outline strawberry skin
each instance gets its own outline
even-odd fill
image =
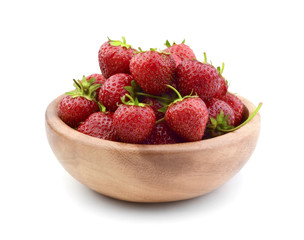
[[[189,59],[196,59],[196,57],[192,49],[187,45],[183,43],[179,44],[175,44],[175,42],[173,45],[164,50],[164,52],[171,53],[176,63],[176,67],[177,66],[181,63],[182,60]]]
[[[118,45],[118,46],[111,45],[113,41],[109,40],[102,45],[101,46],[98,53],[99,66],[104,77],[108,79],[111,76],[117,73],[126,73],[130,74],[130,71],[129,66],[131,58],[135,55],[135,50],[129,45],[122,46]]]
[[[96,79],[94,83],[95,84],[104,84],[106,80],[106,78],[101,74],[92,74],[86,77],[87,81],[88,80],[92,78],[95,78]]]
[[[195,60],[184,60],[178,65],[177,70],[177,87],[182,95],[188,95],[192,93],[197,95],[204,100],[211,98],[215,95],[219,88],[220,83],[219,80],[219,75],[217,69],[211,65],[206,63],[202,63]]]
[[[226,78],[224,78],[221,76],[219,76],[219,87],[217,91],[214,96],[214,98],[220,98],[222,97],[227,93],[228,89],[228,85],[225,79]]]
[[[141,52],[137,54],[131,59],[130,64],[130,70],[132,75],[137,83],[146,93],[154,95],[160,95],[166,92],[167,88],[166,84],[167,85],[172,83],[175,75],[175,62],[172,56],[167,54],[156,52],[158,51],[148,51],[144,52]]]
[[[160,122],[154,126],[152,132],[149,136],[145,141],[144,143],[147,144],[154,144],[152,145],[161,144],[171,144],[180,142],[180,141],[176,134],[169,128],[165,122]]]
[[[78,126],[77,130],[87,135],[88,135],[102,139],[116,141],[118,141],[118,137],[114,128],[113,121],[113,113],[109,112],[103,113],[105,112],[96,112],[92,114],[85,120],[85,121]]]
[[[203,100],[197,97],[190,97],[174,103],[169,106],[165,114],[165,120],[168,126],[178,135],[182,138],[187,141],[196,141],[201,140],[205,130],[208,119],[208,111],[206,106]]]
[[[58,115],[63,121],[64,122],[71,127],[75,128],[76,127],[82,122],[90,115],[95,112],[99,111],[99,107],[96,101],[86,99],[85,97],[77,97],[65,96],[61,101],[58,106]]]
[[[142,106],[128,105],[120,105],[114,114],[113,120],[114,126],[119,137],[123,142],[132,143],[141,143],[150,135],[155,124],[155,116],[154,112],[152,108],[148,106],[140,107]]]
[[[237,126],[242,122],[244,110],[244,106],[241,100],[235,95],[227,92],[224,96],[219,99],[223,100],[225,102],[234,110],[235,118],[234,126]]]
[[[219,113],[220,115],[221,109],[223,112],[225,117],[226,116],[228,115],[228,124],[234,126],[235,122],[235,117],[234,110],[225,102],[221,100],[214,98],[211,99],[205,102],[208,110],[209,116],[209,117],[213,117],[215,120],[217,117]]]
[[[119,73],[114,75],[107,79],[105,83],[101,86],[99,93],[99,100],[108,110],[113,112],[118,108],[117,104],[121,104],[121,97],[122,97],[129,92],[123,87],[130,86],[131,86],[131,82],[133,79],[131,75],[123,73]]]

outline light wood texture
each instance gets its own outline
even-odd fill
[[[196,142],[166,145],[145,145],[121,143],[103,140],[85,135],[69,127],[57,117],[57,105],[63,96],[60,96],[50,103],[46,111],[46,131],[49,143],[55,155],[64,168],[76,179],[88,187],[102,194],[118,199],[135,202],[165,202],[182,200],[200,196],[216,189],[226,182],[240,170],[250,157],[255,148],[258,139],[260,128],[260,114],[256,115],[249,123],[238,130],[215,138]],[[255,109],[254,105],[240,96],[249,114]]]

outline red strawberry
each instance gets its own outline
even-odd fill
[[[116,40],[110,40],[103,44],[100,48],[98,54],[99,65],[102,73],[105,78],[108,78],[113,75],[117,73],[130,73],[129,64],[131,59],[135,54],[135,50],[131,46],[131,45],[126,44],[126,40],[122,36],[123,42]]]
[[[227,82],[225,78],[221,76],[219,76],[219,87],[217,91],[214,95],[214,98],[220,98],[224,96],[227,92],[228,88],[228,86]]]
[[[182,95],[197,94],[201,98],[205,100],[211,98],[216,94],[218,90],[220,85],[219,76],[217,69],[211,65],[207,63],[202,63],[196,60],[184,60],[178,65],[177,70],[177,86]]]
[[[65,123],[71,127],[75,128],[91,114],[98,111],[99,109],[98,105],[95,99],[95,90],[101,86],[98,84],[93,84],[96,79],[92,79],[87,81],[84,75],[82,81],[78,80],[77,82],[74,80],[76,88],[74,91],[66,93],[69,96],[65,96],[61,101],[58,106],[58,115]]]
[[[147,144],[171,144],[180,142],[179,138],[176,135],[167,125],[165,122],[161,122],[157,124],[156,124],[153,129],[151,134],[150,135],[145,141],[144,143]]]
[[[230,93],[226,93],[223,97],[219,98],[228,104],[234,111],[235,117],[235,121],[234,126],[238,126],[241,123],[243,118],[244,106],[241,100],[235,95]]]
[[[122,97],[129,92],[124,88],[127,86],[131,86],[131,81],[133,80],[132,76],[124,73],[120,73],[114,75],[107,79],[107,80],[101,87],[99,93],[99,101],[109,110],[114,112],[118,107],[117,103],[118,104],[121,104],[121,97]]]
[[[220,98],[226,94],[228,89],[228,83],[227,81],[222,75],[224,68],[224,64],[223,62],[222,67],[217,67],[217,68],[219,75],[219,88],[217,92],[215,93],[214,98]],[[205,54],[205,58],[206,60],[206,56]]]
[[[87,81],[88,80],[92,78],[95,78],[95,80],[94,84],[101,84],[101,85],[105,83],[106,79],[102,74],[92,74],[86,77]]]
[[[197,97],[193,97],[187,96],[182,98],[180,94],[176,91],[179,98],[169,105],[166,111],[165,116],[165,120],[168,126],[178,135],[187,141],[197,141],[202,139],[208,119],[208,111],[206,106],[204,102],[201,98]]]
[[[205,102],[208,110],[209,116],[211,118],[218,120],[218,124],[223,122],[225,121],[225,125],[226,124],[232,126],[234,126],[235,121],[235,117],[234,110],[225,102],[221,100],[214,98],[211,99]],[[217,119],[220,114],[222,118],[222,119]],[[223,117],[224,118],[226,119],[224,121]],[[220,113],[223,112],[222,114]]]
[[[179,65],[182,60],[189,59],[196,59],[196,57],[192,49],[188,46],[184,44],[185,40],[180,44],[176,44],[175,41],[171,47],[171,45],[169,41],[167,40],[165,44],[166,47],[167,45],[167,49],[164,50],[164,52],[171,53],[176,63],[176,67]]]
[[[79,125],[77,129],[78,131],[91,136],[107,140],[118,141],[118,137],[114,128],[113,121],[113,113],[109,112],[96,112],[92,114],[84,121],[84,122]]]
[[[120,105],[116,111],[115,111],[113,119],[114,126],[118,135],[123,142],[132,143],[141,143],[150,135],[155,124],[155,115],[153,109],[149,106],[142,103],[138,103],[138,99],[133,100],[129,95],[131,102],[126,103],[123,96],[122,100],[125,104]]]
[[[151,51],[141,52],[137,54],[131,59],[130,64],[130,69],[131,73],[135,80],[138,84],[146,93],[156,95],[160,95],[164,93],[167,89],[167,84],[171,84],[174,78],[175,72],[175,62],[173,58],[170,54],[161,53],[151,49]]]
[[[163,106],[159,101],[151,97],[144,97],[142,100],[142,102],[150,106],[153,110],[155,114],[156,118],[156,120],[158,120],[164,117],[164,113],[157,111],[163,107]]]

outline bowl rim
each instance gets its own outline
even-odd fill
[[[249,135],[254,131],[259,130],[256,126],[260,124],[260,115],[259,113],[248,123],[239,129],[229,133],[216,137],[193,142],[178,143],[172,144],[161,144],[157,145],[137,144],[118,142],[96,138],[82,133],[70,127],[61,120],[58,116],[58,105],[62,98],[67,95],[63,94],[53,100],[48,106],[45,113],[45,122],[46,126],[54,130],[56,133],[61,135],[70,140],[77,141],[81,144],[93,146],[99,148],[120,149],[124,151],[139,151],[147,153],[157,152],[162,153],[174,152],[174,153],[195,151],[204,149],[219,148],[228,144],[236,144],[243,138]],[[248,110],[249,115],[256,109],[255,105],[245,98],[239,95],[236,95],[240,98],[244,105]]]

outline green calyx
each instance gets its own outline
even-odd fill
[[[219,127],[220,128],[216,129],[222,132],[231,132],[236,130],[242,127],[252,120],[254,116],[258,113],[262,105],[262,103],[259,103],[258,107],[254,110],[254,111],[244,122],[237,126],[233,128],[227,129],[223,129]]]
[[[132,46],[126,43],[126,41],[125,37],[122,36],[122,41],[118,40],[111,40],[108,36],[109,44],[112,46],[119,46],[124,47],[128,49],[131,47],[132,49]]]
[[[171,53],[163,51],[164,50],[159,50],[156,48],[150,48],[150,49],[146,51],[142,50],[139,46],[138,48],[139,50],[135,52],[137,53],[141,53],[149,51],[152,51],[157,52],[161,54],[170,55]]]
[[[178,97],[169,103],[165,105],[161,108],[157,110],[160,112],[165,113],[169,106],[170,106],[178,102],[182,101],[187,98],[195,98],[199,96],[195,95],[192,95],[192,91],[191,94],[183,97],[181,95],[178,91],[178,90],[173,87],[174,86],[168,85],[166,86],[170,88],[170,89],[174,91],[177,96]]]
[[[229,115],[227,115],[225,116],[223,111],[222,108],[219,114],[217,114],[216,118],[210,117],[210,122],[212,123],[207,126],[209,129],[221,131],[224,130],[228,130],[233,129],[233,126],[229,124],[228,117],[229,119]]]
[[[121,100],[123,104],[131,106],[136,106],[143,107],[147,106],[147,104],[141,103],[139,101],[137,97],[135,99],[131,96],[129,94],[125,94],[122,98],[121,96]],[[126,101],[126,97],[130,98],[129,99],[129,101]]]
[[[73,91],[65,93],[73,98],[78,97],[84,97],[90,100],[96,101],[96,93],[95,91],[102,85],[100,84],[95,84],[93,83],[97,80],[94,78],[90,78],[88,81],[84,75],[82,79],[83,80],[77,80],[73,79],[75,88],[77,88]]]
[[[106,108],[101,102],[97,102],[100,110],[101,112],[106,113]]]
[[[222,62],[222,67],[218,66],[217,69],[218,73],[222,76],[224,69],[225,64],[223,63]]]
[[[204,62],[198,61],[199,62],[204,64],[208,64],[212,66],[213,66],[212,62],[210,59],[210,63],[208,63],[207,58],[206,52],[203,53],[204,57]],[[195,58],[194,60],[196,60]]]
[[[153,98],[158,100],[163,106],[166,105],[167,105],[173,101],[170,97],[166,95],[158,96],[153,95],[143,92],[139,86],[136,82],[137,81],[133,80],[131,82],[131,86],[127,86],[123,88],[129,92],[129,95],[134,99],[139,98],[140,96]],[[145,104],[148,105],[150,104]]]
[[[174,41],[172,45],[171,45],[169,41],[167,39],[164,45],[168,48],[172,46],[175,45],[177,45]],[[183,44],[185,43],[185,39],[180,43]]]
[[[131,86],[125,86],[124,89],[128,91],[131,97],[134,99],[137,97],[137,93],[141,91],[140,87],[139,86],[136,82],[137,81],[133,80],[131,82]]]

